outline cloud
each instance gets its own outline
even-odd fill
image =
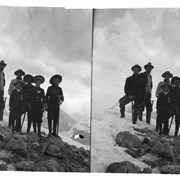
[[[46,80],[42,87],[45,91],[49,85],[49,80],[52,75],[56,74],[60,74],[63,76],[63,80],[61,84],[65,95],[65,101],[62,107],[69,112],[83,113],[89,117],[90,105],[89,101],[90,97],[91,59],[91,30],[92,30],[91,26],[92,10],[66,10],[61,8],[57,8],[11,7],[0,7],[0,18],[1,22],[0,27],[0,58],[5,60],[7,66],[5,69],[6,81],[5,94],[7,97],[7,90],[10,82],[14,77],[14,71],[20,68],[26,72],[35,75],[39,74],[44,76]]]
[[[154,85],[153,96],[158,82],[161,80],[161,75],[164,71],[168,70],[175,74],[178,74],[179,68],[179,51],[176,52],[179,46],[180,41],[178,33],[180,28],[179,25],[179,11],[175,10],[175,11],[167,9],[126,9],[125,14],[123,9],[123,16],[119,17],[111,18],[112,21],[103,26],[101,22],[101,18],[96,20],[94,39],[94,52],[93,73],[94,75],[93,80],[93,90],[94,110],[100,109],[99,110],[105,109],[111,106],[118,101],[118,99],[124,95],[124,84],[127,77],[132,75],[131,67],[135,64],[139,64],[143,67],[147,62],[151,62],[155,67],[152,72]],[[107,17],[111,16],[110,11],[107,11]],[[106,15],[104,11],[103,15],[106,20]],[[100,15],[96,17],[101,17]]]

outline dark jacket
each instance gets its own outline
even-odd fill
[[[64,99],[63,92],[61,87],[52,85],[53,86],[49,86],[47,90],[46,97],[45,99],[46,103],[55,105],[59,105],[59,100],[64,101]]]
[[[45,94],[43,89],[39,87],[33,87],[31,91],[29,96],[29,100],[30,104],[35,103],[41,103],[43,106],[45,98]]]
[[[146,85],[148,80],[147,78],[147,74],[146,71],[144,72],[139,74],[139,75],[144,81],[144,89]],[[152,77],[150,73],[151,83],[151,90],[153,87]]]
[[[173,99],[173,103],[176,104],[178,95],[180,94],[180,87],[174,87],[170,89],[170,93],[172,94]]]
[[[22,89],[19,91],[18,91],[15,89],[14,89],[11,94],[10,97],[9,104],[10,108],[23,108],[24,107],[26,102],[24,93],[23,93]]]
[[[160,93],[158,97],[156,107],[158,111],[164,110],[163,111],[165,110],[168,111],[172,110],[173,101],[172,100],[172,96],[170,92],[169,91],[166,95],[164,92],[164,91]]]
[[[144,96],[144,82],[142,78],[138,75],[137,76],[133,75],[129,77],[126,80],[125,86],[124,89],[125,93],[127,96],[131,95],[136,97],[138,100],[142,100]]]
[[[32,84],[28,85],[29,84],[25,84],[22,89],[25,95],[26,101],[27,102],[29,102],[30,98],[30,93],[31,91],[34,87]]]

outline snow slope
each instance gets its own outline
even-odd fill
[[[92,121],[91,148],[91,171],[94,172],[105,172],[106,169],[109,164],[114,162],[129,161],[140,167],[142,169],[146,167],[148,167],[148,165],[142,162],[142,159],[136,159],[124,152],[126,148],[124,148],[120,147],[115,144],[115,139],[117,134],[122,131],[128,131],[132,133],[133,134],[135,134],[133,127],[143,128],[147,127],[150,129],[155,129],[155,119],[151,118],[151,125],[147,125],[145,121],[145,116],[143,117],[143,121],[137,121],[136,125],[132,125],[131,114],[126,112],[126,117],[124,118],[120,118],[119,108],[117,106],[113,106],[113,107],[103,112],[94,114],[93,117]],[[171,135],[173,135],[174,131],[174,123],[171,128],[170,136]],[[157,169],[153,169],[153,173],[157,173]],[[130,109],[130,104],[128,108],[126,109]]]

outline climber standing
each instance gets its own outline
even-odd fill
[[[4,94],[5,80],[5,75],[3,71],[7,64],[3,61],[5,60],[1,60],[0,63],[0,121],[4,120],[3,119],[3,112],[5,107]]]
[[[168,135],[169,131],[168,132],[169,118],[172,114],[172,96],[170,92],[170,87],[172,86],[168,83],[165,83],[161,85],[162,90],[164,91],[160,93],[158,97],[156,106],[159,118],[158,124],[159,134],[162,135],[160,134]],[[162,127],[163,124],[163,129]]]
[[[16,77],[16,78],[11,80],[8,90],[8,94],[11,95],[11,93],[15,88],[15,87],[14,83],[18,80],[22,81],[22,77],[23,75],[24,77],[25,73],[22,69],[19,69],[15,71],[14,74]],[[9,114],[9,118],[8,127],[11,128],[12,117],[11,112],[10,110]]]
[[[51,136],[51,134],[56,137],[58,136],[57,127],[58,126],[60,106],[64,100],[63,92],[61,87],[59,87],[59,83],[60,84],[62,80],[62,76],[57,74],[58,75],[55,75],[50,78],[50,82],[51,86],[48,87],[46,95],[46,107],[48,111],[48,120],[49,136]],[[53,133],[52,130],[52,120],[53,122]]]
[[[151,73],[151,72],[154,67],[150,62],[144,66],[145,72],[141,73],[140,75],[141,79],[142,77],[144,81],[144,90],[145,92],[144,97],[144,101],[143,105],[144,104],[141,108],[140,115],[138,116],[142,117],[142,112],[144,108],[145,105],[146,109],[146,123],[149,124],[150,124],[151,116],[152,108],[151,99],[151,95],[153,84]]]
[[[12,121],[11,124],[12,131],[14,131],[14,130],[18,132],[22,131],[21,130],[21,115],[24,113],[25,109],[25,98],[24,94],[22,90],[22,85],[23,87],[24,83],[22,80],[18,80],[14,82],[15,89],[13,90],[12,91],[10,97],[9,103],[9,107],[11,114]]]
[[[40,86],[45,80],[43,76],[39,75],[38,75],[34,77],[33,82],[35,83],[35,87],[33,87],[30,93],[29,98],[29,109],[32,116],[33,122],[33,127],[35,134],[36,132],[36,127],[38,127],[38,136],[41,137],[41,126],[42,120],[44,109],[45,94],[43,89]]]
[[[157,99],[159,95],[161,92],[163,92],[163,89],[161,87],[162,84],[167,83],[168,83],[172,86],[170,79],[174,76],[173,75],[170,71],[167,71],[165,72],[161,75],[164,80],[158,83],[158,84],[155,95],[156,95]],[[158,125],[159,117],[157,113],[156,122],[156,129],[154,130],[158,131],[159,130],[158,128],[159,126]],[[170,90],[171,92],[171,89]]]
[[[23,78],[23,80],[25,84],[23,87],[23,91],[25,95],[26,101],[25,109],[27,113],[27,118],[28,122],[27,129],[27,133],[31,132],[30,131],[31,126],[32,122],[33,118],[32,120],[32,115],[28,105],[30,101],[30,93],[34,86],[32,85],[33,81],[33,76],[29,74],[26,74]]]

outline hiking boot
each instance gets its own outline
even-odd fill
[[[58,134],[54,133],[51,134],[55,137],[59,137]]]
[[[120,118],[124,118],[125,116],[124,112],[120,112],[121,114]]]

